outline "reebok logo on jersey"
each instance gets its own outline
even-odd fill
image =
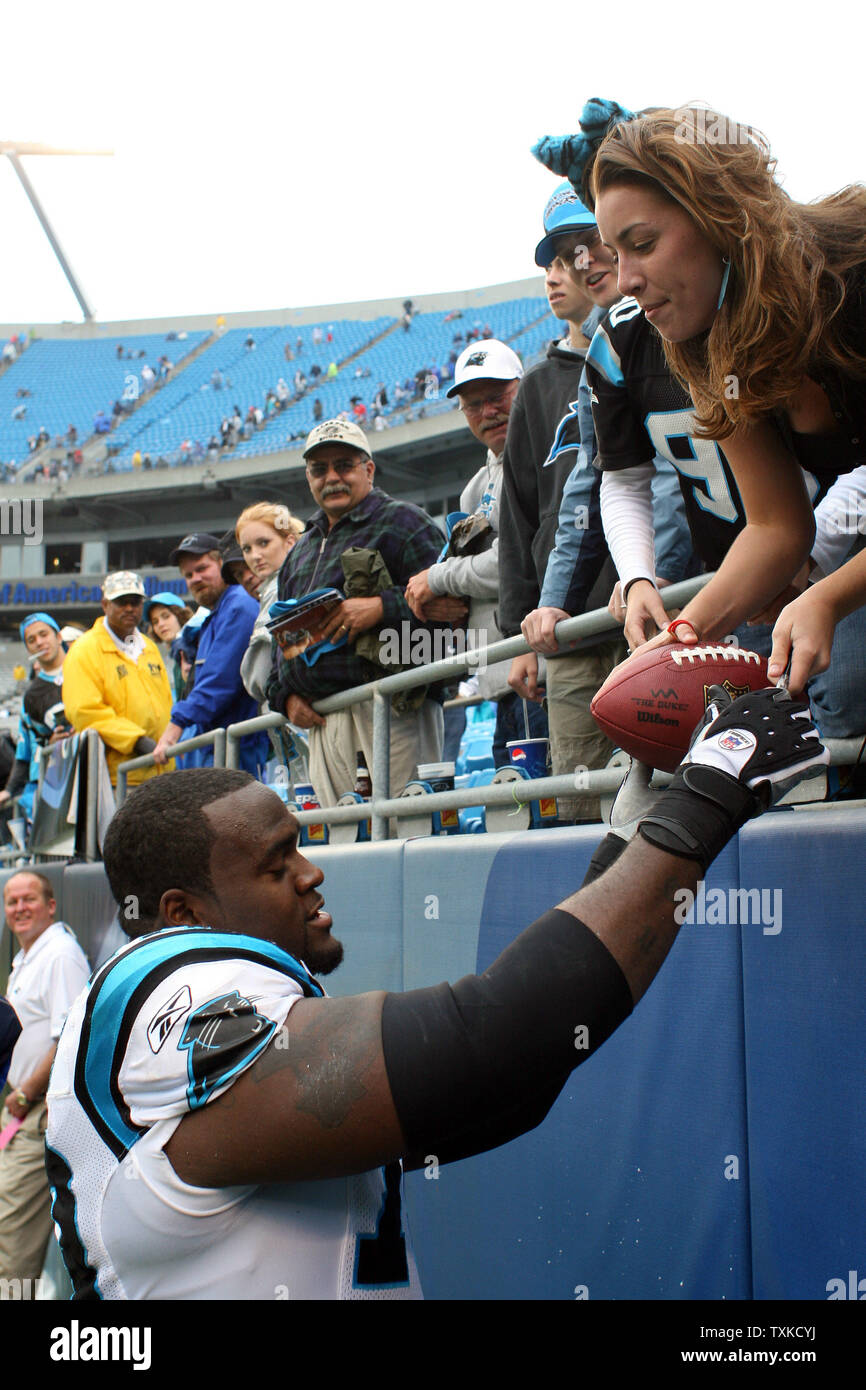
[[[176,1023],[191,1007],[192,1002],[190,988],[186,985],[179,990],[160,1008],[147,1027],[147,1036],[150,1047],[154,1055],[159,1052]]]

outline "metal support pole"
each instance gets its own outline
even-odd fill
[[[93,321],[94,313],[87,301],[56,235],[16,152],[6,149],[6,153],[44,231],[66,278],[78,302],[86,322]]]
[[[92,863],[98,859],[98,834],[97,791],[99,743],[99,737],[93,730],[86,733],[86,765],[87,771],[85,821],[85,860]]]
[[[373,802],[388,799],[390,786],[390,696],[384,695],[375,687],[373,695],[373,765],[371,771],[372,776]],[[371,820],[371,840],[383,840],[388,838],[389,830],[388,820],[374,811]]]

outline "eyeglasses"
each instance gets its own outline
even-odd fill
[[[601,243],[601,237],[596,226],[585,228],[581,235],[575,239],[572,246],[565,242],[557,248],[557,252],[545,270],[549,270],[551,265],[559,264],[564,270],[577,269],[586,269],[588,258]]]
[[[479,417],[488,406],[499,407],[504,403],[513,383],[509,382],[497,392],[493,392],[480,400],[469,401],[461,399],[461,408],[466,416]]]
[[[306,470],[310,477],[318,479],[324,477],[332,468],[339,476],[344,477],[367,460],[361,458],[351,459],[339,459],[331,463],[317,462],[307,462]]]

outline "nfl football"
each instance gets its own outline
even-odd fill
[[[709,687],[721,684],[734,698],[769,686],[766,660],[755,653],[736,646],[670,645],[651,649],[625,662],[594,698],[590,709],[598,725],[619,748],[638,760],[660,770],[673,773],[688,749],[691,738],[707,707]]]

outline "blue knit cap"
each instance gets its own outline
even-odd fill
[[[44,623],[53,629],[59,634],[60,630],[56,621],[48,614],[44,612],[36,612],[26,616],[19,626],[19,631],[22,642],[23,641],[26,628],[35,622],[40,621]]]
[[[588,165],[608,131],[616,124],[635,119],[635,114],[613,101],[599,98],[591,98],[584,106],[579,120],[580,132],[570,136],[544,137],[531,148],[533,156],[552,171],[566,178],[578,193],[582,193],[584,176]]]

